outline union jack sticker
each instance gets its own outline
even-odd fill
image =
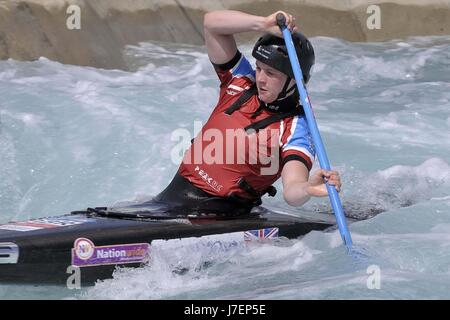
[[[267,228],[256,230],[245,231],[244,234],[244,240],[247,241],[260,241],[265,239],[269,239],[278,238],[279,234],[279,229],[275,227],[273,228]]]

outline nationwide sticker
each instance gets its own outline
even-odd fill
[[[0,225],[0,229],[14,231],[34,231],[44,229],[72,226],[87,223],[95,220],[82,217],[62,216],[58,217],[52,217],[33,219],[27,221],[17,222],[11,222],[4,225]]]
[[[74,247],[72,250],[72,265],[75,266],[81,267],[118,264],[139,263],[147,261],[150,250],[150,245],[147,243],[123,244],[104,246],[95,246],[93,242],[86,238],[77,238],[74,243]]]

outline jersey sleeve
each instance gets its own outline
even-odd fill
[[[240,51],[237,51],[235,55],[228,63],[222,64],[213,64],[215,70],[217,74],[220,81],[221,94],[227,93],[232,96],[240,93],[245,90],[255,82],[255,72],[249,61],[247,59]]]
[[[285,124],[286,126],[281,138],[281,157],[283,165],[289,161],[293,161],[293,160],[302,162],[307,168],[310,171],[314,162],[316,153],[311,134],[304,116],[295,116],[291,121]]]

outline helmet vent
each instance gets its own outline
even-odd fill
[[[283,48],[278,46],[276,49],[276,50],[280,52],[286,56],[288,56],[288,52]]]

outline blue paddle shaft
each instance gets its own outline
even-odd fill
[[[321,138],[310,103],[309,97],[304,84],[302,71],[292,39],[291,33],[286,26],[285,16],[280,13],[276,16],[277,23],[281,30],[285,41],[298,90],[300,95],[300,101],[305,113],[309,129],[311,133],[318,157],[321,169],[331,170],[331,168],[324,145]],[[353,243],[347,225],[341,202],[337,191],[335,187],[326,183],[329,197],[333,210],[335,214],[338,227],[344,244],[349,248],[351,247]]]

